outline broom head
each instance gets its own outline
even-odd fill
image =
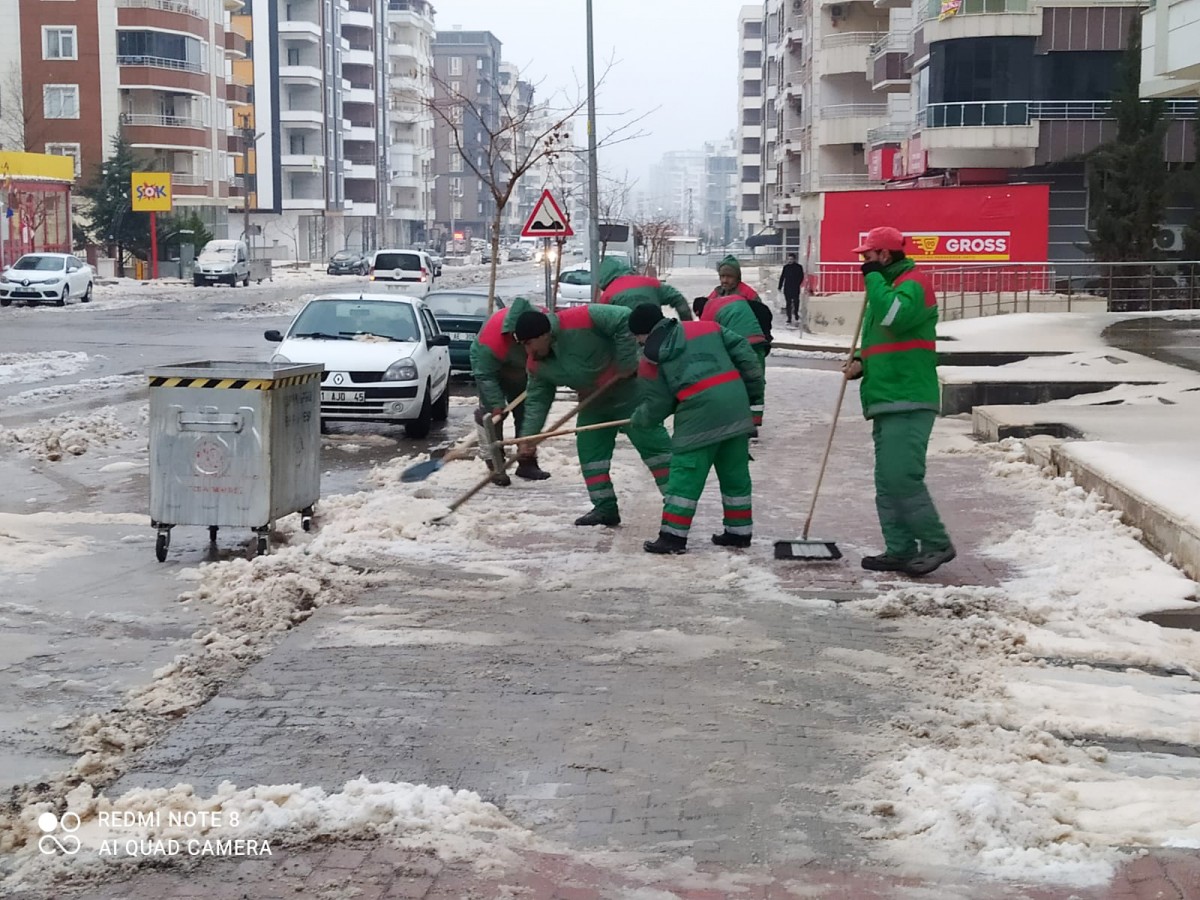
[[[774,555],[776,559],[787,560],[820,561],[833,561],[841,558],[842,554],[834,542],[826,541],[797,539],[793,540],[777,541],[774,545]]]

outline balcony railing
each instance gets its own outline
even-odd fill
[[[193,173],[171,173],[171,180],[173,184],[188,186],[197,186],[206,184],[208,179],[201,175]]]
[[[877,32],[846,32],[830,35],[826,35],[821,38],[821,47],[826,50],[840,47],[871,46],[885,36]]]
[[[1024,126],[1039,120],[1112,120],[1111,101],[985,101],[975,102],[929,104],[925,111],[925,125],[930,128],[949,127],[995,127]],[[1200,101],[1190,100],[1174,100],[1164,104],[1166,118],[1187,119],[1196,117]]]
[[[899,143],[909,138],[912,132],[912,128],[909,124],[891,123],[887,125],[867,130],[867,141],[869,145],[875,146],[890,143]]]
[[[1029,0],[956,0],[958,6],[951,15],[1008,14],[1029,12]],[[952,0],[929,0],[924,9],[926,19],[937,19],[942,15],[944,6],[948,12],[952,7]]]
[[[188,15],[198,18],[206,18],[206,13],[194,3],[184,2],[184,0],[117,0],[117,6],[123,8],[139,8],[152,9]]]
[[[196,61],[191,61],[153,56],[135,55],[120,55],[116,58],[119,66],[139,66],[161,68],[204,74],[207,70],[203,63]]]
[[[867,117],[884,116],[888,114],[888,103],[855,103],[853,104],[841,104],[822,107],[820,113],[820,119],[836,119],[858,117]]]
[[[832,174],[819,176],[819,183],[822,188],[829,189],[851,189],[871,186],[873,183],[868,173],[856,173],[854,174]]]
[[[122,125],[137,126],[152,126],[198,128],[208,128],[207,124],[201,117],[191,116],[151,114],[122,113],[119,118]]]
[[[889,53],[897,53],[910,54],[913,49],[913,32],[903,33],[891,32],[869,46],[869,58],[874,58]]]

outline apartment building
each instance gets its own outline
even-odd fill
[[[1142,81],[1141,92],[1143,97],[1200,97],[1200,0],[1160,0],[1143,12],[1143,51],[1141,77]]]
[[[431,239],[434,209],[434,118],[429,106],[433,96],[433,43],[435,31],[435,10],[427,0],[388,0],[387,8],[388,110],[387,116],[389,173],[388,242],[400,246],[425,246]]]
[[[739,150],[739,188],[737,200],[739,235],[744,238],[757,233],[764,224],[762,200],[764,180],[763,151],[764,143],[773,143],[776,129],[774,110],[778,89],[777,83],[766,88],[765,73],[772,71],[764,54],[764,12],[769,0],[766,5],[743,5],[738,16],[738,118],[737,143]],[[774,184],[773,172],[768,183]],[[776,6],[782,0],[774,0]]]
[[[500,154],[505,163],[502,172],[512,172],[531,156],[532,142],[552,124],[538,116],[534,110],[534,86],[521,78],[517,65],[502,61],[499,67],[499,94],[501,106],[500,118],[505,134],[505,145]],[[521,180],[505,208],[501,224],[502,236],[506,241],[517,238],[532,205],[525,207],[522,202],[528,197],[533,177],[531,171]]]
[[[243,57],[246,41],[228,27],[228,14],[241,8],[243,0],[110,0],[87,3],[49,3],[38,0],[0,0],[0,13],[10,26],[0,31],[0,122],[9,148],[73,157],[78,178],[87,184],[110,153],[114,137],[121,131],[146,169],[170,172],[176,208],[195,211],[216,234],[225,235],[232,172],[228,149],[229,122],[226,109],[227,61]]]
[[[468,238],[487,239],[494,215],[495,201],[486,185],[472,172],[463,159],[463,153],[483,167],[488,156],[489,134],[496,134],[500,126],[502,107],[500,92],[501,42],[490,32],[456,30],[437,31],[434,42],[434,102],[449,108],[452,96],[469,98],[469,107],[459,106],[459,120],[452,126],[436,116],[434,127],[435,227],[445,239],[453,229]],[[462,145],[462,153],[458,148],[456,132]]]

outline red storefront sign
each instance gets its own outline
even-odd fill
[[[893,147],[884,147],[871,150],[868,157],[868,170],[870,181],[885,181],[894,177],[894,160],[898,150]]]
[[[907,149],[905,175],[911,177],[922,175],[927,171],[927,154],[923,149],[920,135],[915,135],[909,140]]]
[[[1033,262],[1046,261],[1048,249],[1048,209],[1049,189],[1047,185],[1000,185],[990,186],[919,188],[899,192],[883,191],[830,192],[825,195],[825,213],[821,228],[821,262],[857,262],[853,249],[871,228],[881,225],[896,227],[909,238],[907,253],[918,262],[938,264]]]

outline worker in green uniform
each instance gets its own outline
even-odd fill
[[[516,319],[523,313],[534,308],[526,298],[517,297],[507,309],[498,310],[491,315],[474,338],[470,350],[471,372],[481,401],[474,414],[479,436],[480,457],[492,468],[492,457],[487,444],[489,437],[484,427],[485,417],[500,415],[505,407],[525,390],[527,381],[525,348],[512,334]],[[515,475],[528,480],[543,480],[551,476],[538,466],[535,450],[532,456],[519,460]],[[519,433],[524,414],[524,405],[518,405],[513,412],[515,427]],[[493,473],[493,482],[504,487],[512,483],[507,473]],[[495,429],[495,437],[503,438],[503,421]]]
[[[580,412],[576,424],[583,426],[630,418],[637,402],[637,385],[633,379],[638,367],[638,346],[628,328],[629,311],[621,307],[587,304],[554,315],[530,310],[519,315],[514,332],[527,351],[528,390],[520,437],[540,433],[559,385],[577,390],[581,400],[602,389],[604,393]],[[610,473],[617,432],[626,433],[652,474],[660,491],[665,485],[671,461],[671,440],[661,422],[646,426],[624,426],[577,433],[576,444],[582,471],[593,509],[574,522],[580,526],[620,524],[619,508]],[[530,458],[535,451],[532,444],[522,444],[518,459]]]
[[[916,576],[927,575],[957,555],[925,484],[927,446],[939,407],[936,346],[937,298],[929,278],[904,254],[905,237],[894,227],[873,228],[855,252],[862,255],[866,302],[860,349],[845,371],[847,379],[861,378],[860,395],[864,416],[872,422],[875,462],[876,507],[885,542],[885,553],[862,559],[863,568],[874,571],[896,571]]]
[[[649,304],[638,307],[630,316],[630,329],[643,345],[644,357],[638,372],[643,397],[633,416],[633,424],[648,428],[673,415],[672,455],[658,539],[644,542],[645,551],[660,554],[684,554],[693,517],[710,470],[716,468],[724,511],[724,532],[711,537],[715,545],[737,548],[750,547],[753,529],[748,440],[753,427],[751,405],[761,401],[764,385],[761,362],[745,339],[712,322],[680,322],[664,317],[660,307]]]
[[[700,316],[701,321],[712,321],[746,339],[759,357],[765,378],[765,360],[769,349],[766,338],[758,318],[750,304],[750,300],[758,300],[758,295],[753,288],[743,282],[740,264],[736,256],[728,255],[718,263],[719,283],[707,299]],[[762,422],[764,409],[762,396],[752,409],[755,435]]]
[[[674,288],[652,277],[634,274],[627,264],[618,257],[605,257],[601,264],[598,273],[598,284],[601,290],[597,303],[622,306],[630,310],[647,303],[660,306],[669,306],[675,310],[680,320],[687,321],[693,319],[692,310],[686,298]]]

